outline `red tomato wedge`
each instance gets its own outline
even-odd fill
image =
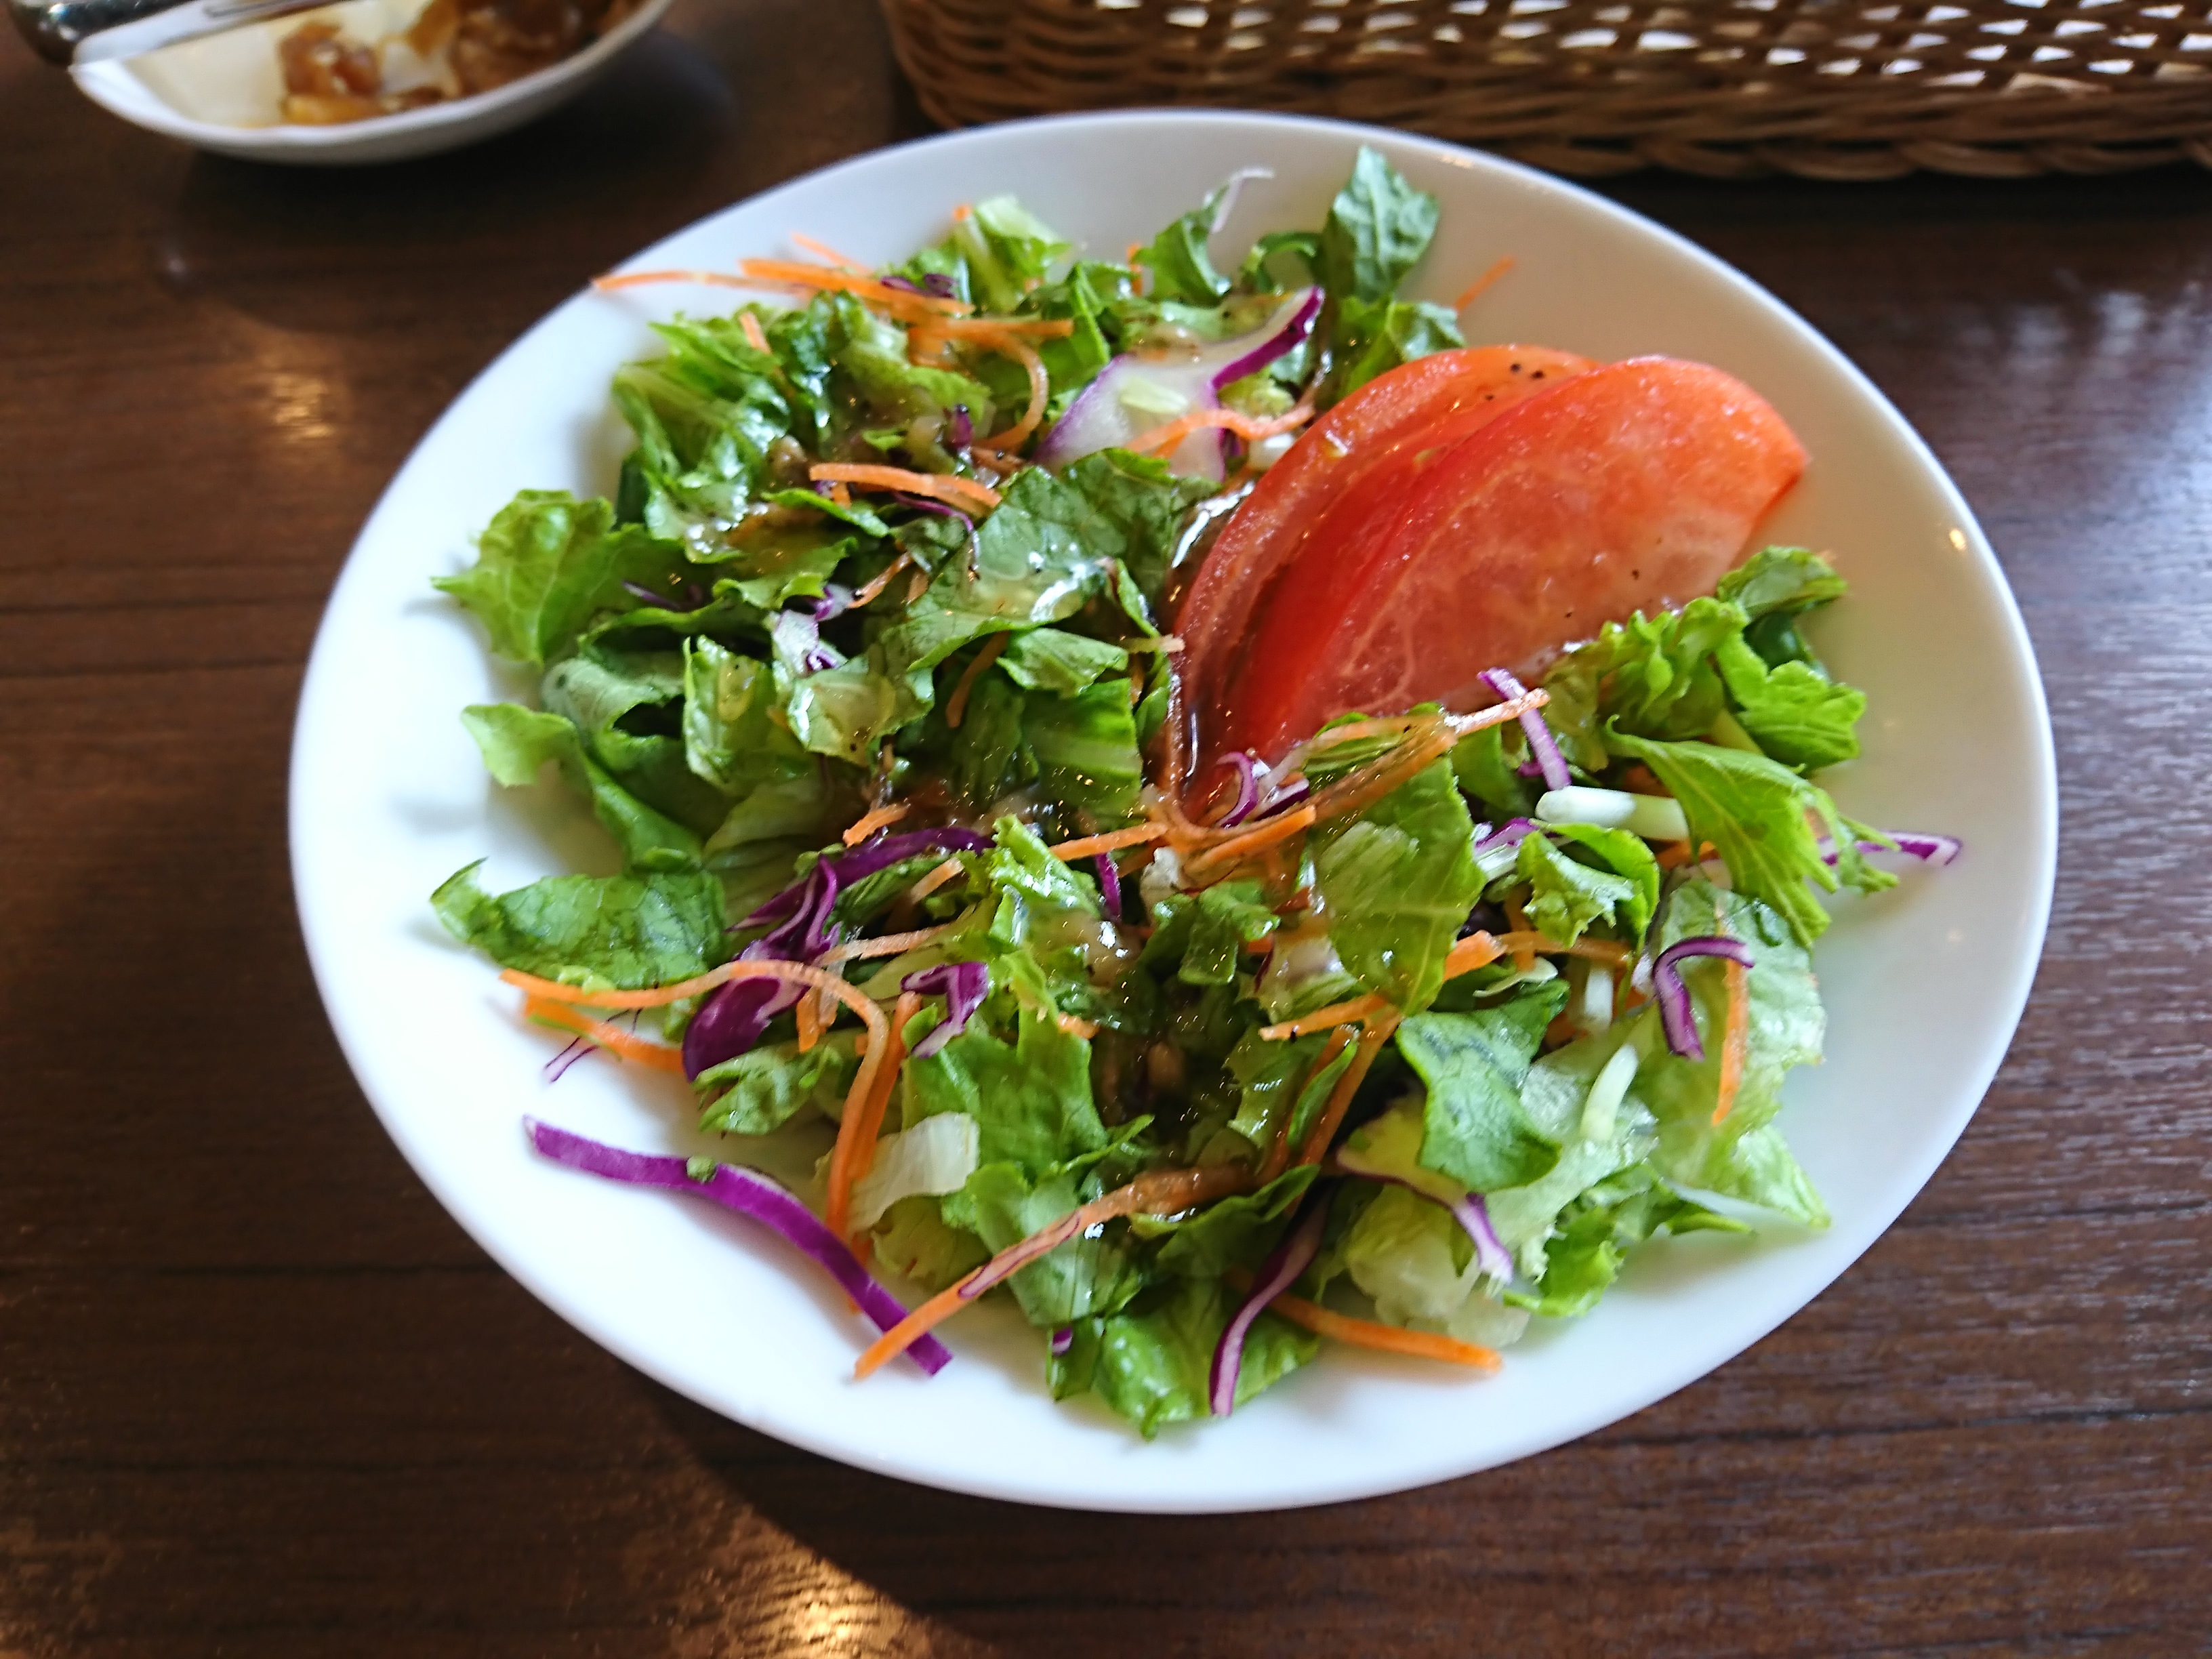
[[[1397,447],[1393,461],[1361,479],[1325,514],[1258,609],[1239,670],[1216,696],[1208,751],[1248,747],[1272,759],[1342,712],[1391,713],[1431,699],[1473,707],[1495,701],[1475,678],[1490,666],[1531,676],[1566,645],[1595,634],[1602,624],[1706,594],[1736,562],[1755,524],[1802,472],[1806,454],[1781,417],[1756,393],[1722,371],[1687,362],[1650,357],[1609,365],[1549,386],[1468,433],[1443,423]]]
[[[1308,542],[1330,504],[1362,477],[1398,453],[1402,445],[1449,419],[1467,422],[1470,430],[1525,398],[1595,366],[1590,359],[1539,347],[1503,345],[1434,354],[1380,375],[1339,404],[1306,430],[1240,505],[1208,554],[1176,614],[1175,629],[1186,644],[1181,664],[1188,698],[1194,708],[1206,709],[1232,679],[1267,590]]]

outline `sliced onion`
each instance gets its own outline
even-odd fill
[[[1102,853],[1095,856],[1094,862],[1101,894],[1102,909],[1109,920],[1118,923],[1125,919],[1120,874],[1110,853]]]
[[[526,1117],[525,1127],[538,1152],[556,1163],[613,1181],[686,1193],[708,1199],[769,1227],[823,1267],[880,1330],[890,1331],[906,1317],[908,1310],[864,1269],[849,1248],[786,1188],[757,1171],[717,1163],[707,1180],[693,1180],[686,1158],[629,1152]],[[934,1376],[952,1357],[941,1343],[925,1334],[905,1351],[927,1372]]]
[[[1529,818],[1516,817],[1492,830],[1477,836],[1472,852],[1478,867],[1486,880],[1494,880],[1516,866],[1519,844],[1531,833],[1540,830],[1542,827]]]
[[[985,963],[975,962],[941,964],[906,975],[900,988],[919,995],[943,995],[947,999],[947,1017],[917,1043],[911,1052],[912,1058],[926,1059],[939,1052],[953,1037],[962,1033],[989,992],[989,969]]]
[[[1514,1260],[1499,1238],[1488,1215],[1483,1196],[1471,1193],[1448,1206],[1474,1243],[1476,1261],[1486,1275],[1502,1283],[1511,1281],[1515,1272]]]
[[[1584,1140],[1601,1145],[1612,1140],[1618,1125],[1618,1113],[1643,1060],[1632,1032],[1599,1072],[1589,1091],[1579,1121],[1579,1132]]]
[[[1520,722],[1528,738],[1531,754],[1548,789],[1559,790],[1570,787],[1573,780],[1540,708],[1528,708],[1519,714]],[[1514,675],[1501,667],[1483,672],[1477,678],[1504,702],[1526,696],[1526,690]]]
[[[1244,1346],[1252,1325],[1268,1304],[1295,1283],[1319,1253],[1329,1206],[1317,1203],[1275,1249],[1256,1274],[1253,1290],[1224,1331],[1212,1358],[1209,1381],[1209,1403],[1212,1415],[1226,1417],[1233,1411]]]
[[[1310,334],[1322,302],[1319,289],[1307,289],[1290,295],[1260,330],[1173,358],[1124,354],[1111,360],[1076,397],[1048,434],[1034,456],[1037,464],[1058,471],[1091,453],[1126,444],[1186,413],[1219,408],[1218,391],[1293,349]],[[1218,434],[1203,428],[1187,436],[1169,459],[1175,472],[1219,481],[1225,475]]]
[[[1717,957],[1749,969],[1754,961],[1747,945],[1738,940],[1721,936],[1703,936],[1682,939],[1662,951],[1653,965],[1652,988],[1661,1015],[1662,1025],[1672,1053],[1691,1060],[1703,1060],[1705,1054],[1695,1026],[1692,1000],[1680,974],[1680,962],[1692,957]]]
[[[1216,764],[1233,766],[1237,770],[1237,798],[1231,809],[1218,822],[1217,828],[1229,828],[1239,824],[1258,807],[1261,797],[1260,789],[1259,763],[1249,751],[1237,750],[1223,755]]]
[[[1311,785],[1306,778],[1298,777],[1270,793],[1259,815],[1262,818],[1271,817],[1290,809],[1306,799],[1311,793]]]
[[[965,448],[973,442],[974,435],[972,418],[967,405],[957,404],[950,410],[944,434],[949,447],[955,449]]]
[[[1054,1331],[1049,1340],[1049,1351],[1054,1358],[1063,1357],[1071,1351],[1073,1341],[1073,1333],[1072,1326],[1063,1326]]]
[[[1287,321],[1261,343],[1216,372],[1212,384],[1217,392],[1261,371],[1301,345],[1310,336],[1322,309],[1322,295],[1319,288],[1306,289],[1303,301]]]
[[[819,672],[838,665],[842,659],[820,642],[818,623],[810,612],[794,609],[778,611],[769,625],[771,636],[778,653],[788,657],[803,674]]]
[[[1573,785],[1566,788],[1548,790],[1536,803],[1536,817],[1546,823],[1589,824],[1602,828],[1625,829],[1645,839],[1663,842],[1687,841],[1691,832],[1681,805],[1672,797]]]
[[[1958,838],[1936,832],[1884,831],[1896,850],[1938,866],[1946,866],[1954,860],[1963,850],[1963,842]],[[1838,859],[1835,846],[1832,837],[1821,836],[1819,845],[1824,861],[1832,866]],[[1876,853],[1893,850],[1875,841],[1860,841],[1856,844],[1859,851]]]

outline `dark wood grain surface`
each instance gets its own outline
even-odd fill
[[[2212,921],[2212,176],[1834,187],[1632,180],[1614,193],[1745,268],[1827,331],[1917,422],[1983,516],[2022,603],[2051,696],[2065,803],[2058,902],[2035,994],[2007,1066],[1960,1148],[1887,1237],[1815,1304],[1720,1373],[1606,1432],[1504,1470],[1394,1498],[1276,1516],[1152,1521],[1034,1511],[902,1486],[784,1448],[673,1397],[581,1339],[485,1261],[401,1163],[345,1070],[307,974],[285,865],[285,765],[294,702],[320,605],[360,522],[410,445],[474,372],[585,276],[679,225],[785,178],[919,130],[866,0],[682,0],[672,26],[583,101],[523,133],[453,158],[358,173],[282,172],[193,155],[104,116],[11,40],[0,41],[0,1655],[1074,1654],[2184,1654],[2212,1644],[2212,1126],[2203,982]]]

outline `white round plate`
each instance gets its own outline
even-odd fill
[[[323,126],[285,124],[278,118],[283,89],[276,46],[283,36],[310,19],[328,19],[362,40],[377,40],[402,31],[422,8],[416,0],[343,0],[341,3],[173,46],[132,58],[76,65],[70,71],[81,90],[105,108],[132,124],[220,155],[299,165],[349,166],[404,160],[447,151],[519,127],[579,93],[655,26],[673,0],[647,0],[608,33],[568,58],[489,92],[363,121]]]
[[[1320,1360],[1224,1422],[1175,1427],[1149,1445],[1093,1403],[1054,1404],[1042,1386],[1042,1341],[1011,1310],[985,1306],[945,1329],[958,1360],[933,1380],[898,1365],[855,1384],[851,1361],[871,1333],[790,1249],[705,1204],[616,1186],[537,1160],[520,1128],[526,1114],[634,1149],[744,1155],[693,1133],[687,1089],[595,1056],[549,1086],[542,1071],[556,1042],[520,1021],[515,997],[440,931],[426,897],[455,868],[484,855],[495,890],[569,868],[610,869],[604,837],[551,793],[492,786],[456,716],[462,705],[532,690],[494,667],[471,620],[428,584],[471,561],[471,538],[520,487],[610,492],[626,440],[606,394],[616,366],[654,349],[647,319],[725,297],[672,287],[577,295],[530,331],[457,400],[407,462],[368,522],[335,591],[306,680],[295,746],[291,824],[297,894],[313,963],[336,1029],[367,1094],[421,1176],[492,1256],[580,1330],[665,1384],[754,1428],[860,1468],[994,1498],[1108,1510],[1222,1511],[1311,1504],[1393,1492],[1493,1467],[1607,1425],[1708,1373],[1796,1313],[1869,1246],[1921,1188],[1966,1124],[2007,1048],[2038,960],[2054,872],[2056,807],[2050,730],[2028,641],[1994,557],[1956,489],[1896,411],[1833,348],[1768,295],[1684,241],[1591,195],[1501,161],[1402,134],[1263,115],[1133,112],[1005,125],[939,137],[845,163],[715,215],[638,256],[633,268],[723,267],[743,256],[791,256],[793,230],[875,261],[939,239],[956,204],[1010,191],[1088,248],[1119,255],[1238,168],[1263,165],[1218,245],[1224,256],[1266,228],[1316,225],[1364,142],[1443,199],[1443,228],[1418,277],[1422,294],[1444,300],[1508,252],[1517,264],[1464,319],[1471,340],[1537,342],[1604,358],[1667,352],[1724,366],[1772,399],[1814,458],[1769,536],[1831,550],[1854,590],[1814,627],[1829,663],[1871,696],[1863,758],[1828,775],[1844,808],[1868,823],[1963,836],[1965,856],[1869,901],[1843,901],[1818,957],[1832,1018],[1827,1064],[1793,1076],[1782,1126],[1835,1214],[1830,1231],[1671,1240],[1645,1250],[1594,1315],[1531,1334],[1493,1378],[1325,1346]]]

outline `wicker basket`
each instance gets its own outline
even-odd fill
[[[1742,177],[1775,170],[1836,180],[1884,179],[1921,168],[1989,177],[2117,171],[2188,159],[2212,167],[2212,0],[884,0],[899,57],[929,115],[949,126],[1078,109],[1179,104],[1268,108],[1401,126],[1487,147],[1559,173],[1599,177],[1656,165],[1711,176]]]

